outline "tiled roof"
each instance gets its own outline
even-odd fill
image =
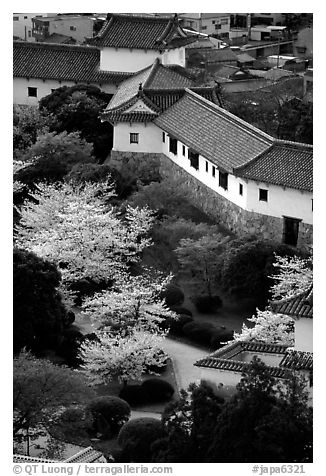
[[[30,462],[39,463],[58,463],[58,460],[53,460],[36,457],[27,456],[23,455],[15,454],[13,456],[13,463],[32,463]]]
[[[103,456],[101,452],[94,450],[91,446],[82,450],[64,461],[66,463],[91,463],[95,462],[99,463]]]
[[[100,71],[100,51],[97,47],[86,46],[50,44],[41,42],[33,43],[32,42],[14,42],[13,57],[13,73],[14,77],[49,79],[82,82],[110,83],[119,84],[125,79],[131,76],[131,73],[124,73],[104,71]]]
[[[295,370],[313,370],[313,353],[300,351],[292,349],[289,349],[283,358],[279,365],[280,367]]]
[[[75,44],[76,42],[76,41],[73,37],[61,34],[53,33],[46,39],[47,44],[48,43],[68,44]]]
[[[236,66],[226,65],[222,64],[215,72],[215,76],[221,77],[224,78],[228,78],[233,75],[237,72],[240,71],[240,68]]]
[[[273,312],[291,316],[295,318],[313,318],[313,291],[312,287],[310,287],[303,292],[292,297],[277,301],[270,302],[269,307]]]
[[[255,60],[255,58],[246,53],[241,53],[236,55],[237,59],[237,61],[241,63],[254,62]]]
[[[275,139],[222,108],[187,89],[185,95],[177,102],[158,117],[154,121],[158,126],[178,139],[214,163],[221,169],[232,173],[234,168],[243,165],[269,148]]]
[[[143,91],[151,90],[152,93],[156,90],[183,89],[193,84],[193,81],[184,75],[168,67],[163,66],[158,59],[152,65],[140,71],[123,82],[111,100],[106,110],[111,110],[116,108],[127,102],[132,98],[138,94],[140,84]]]
[[[234,171],[235,175],[249,179],[311,192],[313,189],[313,146],[305,144],[275,140],[274,144],[251,162]]]
[[[205,54],[205,58],[208,64],[209,63],[217,63],[221,62],[225,63],[229,61],[230,62],[235,62],[237,61],[237,57],[235,53],[229,48],[221,48],[219,49],[211,49],[206,51]]]
[[[142,15],[130,15],[108,14],[107,20],[96,37],[88,39],[88,43],[103,47],[130,48],[153,49],[157,50],[161,48],[167,48],[170,42],[175,36],[181,38],[187,38],[186,34],[179,25],[176,17],[154,17]]]
[[[200,367],[223,370],[243,373],[242,372],[248,367],[249,363],[242,360],[240,356],[244,352],[250,352],[260,354],[270,354],[285,355],[287,351],[287,346],[248,341],[248,342],[237,341],[226,345],[204,358],[198,361],[193,365]],[[266,371],[273,376],[279,378],[286,378],[288,372],[284,369],[279,367],[275,367],[267,366]],[[237,356],[239,356],[238,361]]]

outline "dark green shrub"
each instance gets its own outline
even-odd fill
[[[195,342],[203,345],[210,346],[211,339],[215,332],[215,328],[212,324],[208,323],[191,322],[183,325],[183,331],[184,335],[188,337]]]
[[[168,307],[180,305],[183,303],[184,299],[184,294],[181,288],[171,283],[166,286],[166,287],[161,293],[159,298],[164,299]]]
[[[69,289],[75,293],[75,298],[74,303],[75,301],[76,306],[80,306],[82,302],[85,297],[101,291],[107,289],[112,286],[112,281],[108,281],[102,280],[98,281],[88,278],[84,278],[73,282],[69,285]],[[64,263],[60,263],[62,265],[58,267],[64,267]]]
[[[117,433],[120,429],[129,419],[131,411],[129,404],[127,402],[120,398],[112,396],[105,396],[101,397],[98,397],[89,403],[86,410],[92,415],[94,424],[93,429],[96,433],[100,433],[104,438],[109,437]]]
[[[210,343],[210,347],[211,347],[213,351],[221,347],[226,343],[233,340],[234,331],[229,329],[222,329],[220,330],[215,330],[215,331],[211,338]]]
[[[165,329],[169,329],[169,334],[177,336],[179,336],[183,335],[183,326],[189,322],[193,322],[193,318],[187,315],[181,314],[180,316],[179,314],[177,319],[171,319],[173,318],[167,319],[164,323],[164,327]]]
[[[119,392],[119,397],[127,402],[130,406],[136,405],[140,405],[145,404],[148,400],[148,395],[145,389],[140,385],[127,385]]]
[[[188,309],[184,307],[180,306],[172,306],[171,309],[173,311],[177,314],[182,315],[187,315],[191,317],[193,316],[192,312]]]
[[[79,348],[84,339],[83,335],[78,329],[73,326],[63,331],[63,338],[61,342],[56,351],[56,354],[64,358],[68,366],[73,367],[78,367],[82,362],[78,355],[79,353]]]
[[[199,312],[208,313],[214,312],[217,309],[222,306],[222,301],[220,297],[218,296],[210,296],[200,295],[202,296],[197,296],[193,299],[197,309]]]
[[[156,402],[170,400],[174,393],[174,389],[172,385],[168,382],[164,380],[157,378],[152,378],[143,382],[141,386],[145,389],[151,401]]]
[[[153,443],[164,436],[164,431],[160,420],[145,417],[132,420],[125,424],[121,429],[118,436],[118,442],[122,449],[122,457],[124,462],[150,462],[152,457],[152,452],[151,448]]]

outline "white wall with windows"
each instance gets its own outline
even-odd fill
[[[162,132],[154,123],[118,123],[114,128],[114,133],[113,150],[127,152],[160,153],[162,150]],[[135,140],[138,139],[138,142]]]
[[[50,94],[53,90],[63,86],[67,86],[70,87],[75,85],[76,83],[72,81],[67,81],[45,80],[33,78],[29,79],[25,78],[14,78],[13,87],[13,100],[14,104],[29,105],[33,105],[37,106],[40,99]],[[100,85],[95,83],[91,83],[94,85],[100,87],[102,91],[110,94],[114,94],[117,89],[117,86],[110,84]],[[36,96],[30,94],[32,91],[28,88],[32,88],[36,89]]]
[[[304,223],[313,224],[312,198],[312,193],[260,182],[255,182],[250,180],[246,183],[247,195],[247,210],[252,211],[266,215],[277,217],[287,216],[301,219]],[[260,200],[260,190],[267,190],[267,200]]]

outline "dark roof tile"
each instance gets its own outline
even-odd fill
[[[300,351],[292,349],[289,349],[283,358],[279,365],[280,367],[288,369],[297,370],[313,370],[313,353]]]
[[[201,97],[187,88],[185,96],[154,120],[157,125],[211,161],[219,168],[233,173],[233,168],[241,166],[269,148],[274,139],[263,132],[235,116],[224,109]]]
[[[308,289],[292,297],[277,301],[270,302],[269,306],[271,310],[275,313],[284,314],[296,318],[313,318],[313,303],[312,299],[313,293],[312,287],[309,287]]]
[[[173,38],[174,35],[187,40],[187,35],[180,27],[176,18],[172,17],[158,17],[141,15],[113,14],[109,14],[107,20],[100,31],[97,36],[88,40],[88,43],[104,47],[129,48],[154,49],[157,50],[162,47],[168,47],[171,41],[176,43],[177,38]]]
[[[87,46],[38,43],[22,42],[14,42],[13,55],[13,73],[14,77],[32,78],[74,81],[79,82],[90,82],[119,84],[125,79],[131,76],[133,73],[124,73],[104,71],[100,71],[100,50],[95,47]]]

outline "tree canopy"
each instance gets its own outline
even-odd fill
[[[67,321],[67,313],[60,296],[59,289],[61,276],[55,265],[51,262],[38,256],[34,253],[26,250],[15,248],[13,258],[13,328],[14,352],[17,352],[24,347],[26,347],[34,351],[38,351],[47,347],[55,347],[58,339]]]

